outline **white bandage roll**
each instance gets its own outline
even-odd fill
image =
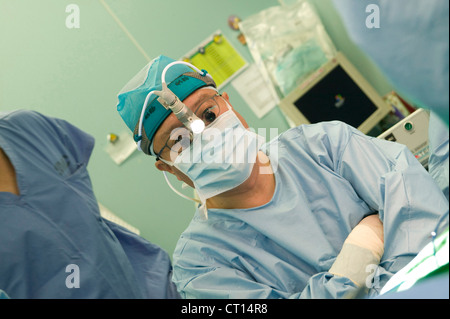
[[[346,277],[353,281],[357,286],[362,287],[364,286],[370,273],[366,271],[369,265],[378,265],[384,252],[384,243],[382,239],[382,233],[378,233],[371,227],[364,224],[360,224],[355,227],[347,238],[339,254],[329,271],[331,273],[338,276]]]

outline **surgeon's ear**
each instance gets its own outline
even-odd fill
[[[172,167],[169,165],[160,160],[158,160],[155,162],[155,166],[158,170],[163,171],[170,172],[168,173],[174,174],[173,171]]]
[[[223,91],[222,96],[229,104],[230,100],[229,102],[229,96],[225,91],[224,93]]]

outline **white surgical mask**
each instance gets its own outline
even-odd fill
[[[245,128],[230,106],[228,105],[229,110],[220,115],[215,121],[205,128],[202,134],[195,135],[192,143],[190,147],[182,151],[173,162],[162,160],[168,164],[176,167],[192,180],[201,202],[205,203],[207,199],[235,188],[248,179],[252,171],[258,152],[264,141],[263,137]]]

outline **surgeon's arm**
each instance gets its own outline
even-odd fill
[[[383,227],[378,215],[370,215],[362,220],[352,231],[346,239],[340,252],[328,273],[320,273],[312,277],[308,284],[300,295],[300,298],[353,298],[365,295],[371,286],[372,273],[377,267],[384,252]]]
[[[355,191],[356,195],[374,211],[379,213],[379,218],[383,223],[385,247],[383,260],[400,256],[414,256],[428,243],[430,234],[434,229],[439,218],[449,210],[449,203],[438,186],[430,175],[413,155],[405,145],[367,136],[349,126],[339,122],[332,122],[318,126],[303,126],[305,140],[314,139],[315,155],[322,165],[326,166],[347,181]]]
[[[368,286],[367,282],[368,275],[367,268],[371,266],[378,266],[384,251],[383,230],[383,226],[377,215],[372,215],[365,218],[354,228],[345,241],[341,250],[329,272],[335,275],[347,277],[351,280],[359,287]]]
[[[349,126],[339,122],[332,122],[322,125],[302,126],[305,139],[314,145],[314,154],[321,165],[326,166],[347,181],[355,191],[359,199],[365,202],[374,212],[378,211],[379,217],[383,224],[384,245],[384,251],[379,268],[383,270],[381,276],[377,278],[378,288],[382,287],[389,275],[398,271],[416,255],[429,241],[430,234],[435,228],[440,216],[448,212],[449,204],[442,192],[428,173],[406,147],[400,144],[366,136],[359,131]],[[355,285],[348,277],[341,277],[325,273],[321,273],[312,277],[309,281],[307,289],[303,292],[301,296],[316,296],[320,298],[345,296],[354,289]],[[328,295],[333,289],[337,289],[335,295]]]
[[[312,276],[303,290],[289,293],[285,291],[280,291],[255,280],[253,276],[226,265],[205,266],[190,268],[190,271],[196,271],[195,275],[191,273],[189,281],[176,277],[179,272],[175,272],[174,280],[177,284],[183,298],[216,298],[247,299],[271,299],[275,298],[308,299],[314,298],[327,299],[352,298],[364,295],[370,282],[371,275],[378,264],[383,253],[383,226],[377,215],[372,215],[363,219],[352,231],[347,238],[340,253],[329,271],[316,274]],[[181,267],[180,263],[174,262],[174,268]]]
[[[391,259],[400,256],[414,256],[428,243],[430,234],[435,228],[440,216],[447,212],[449,208],[449,203],[438,186],[429,174],[405,146],[379,139],[366,137],[351,130],[349,141],[341,156],[337,172],[350,182],[357,193],[370,207],[378,212],[384,228],[385,249],[383,260]]]

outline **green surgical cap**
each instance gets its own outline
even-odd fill
[[[155,90],[158,91],[162,89],[161,78],[162,73],[165,67],[176,60],[161,55],[153,60],[142,69],[137,75],[132,78],[118,94],[118,99],[117,110],[125,123],[131,131],[135,132],[141,113],[144,102],[148,93]],[[175,64],[166,71],[165,80],[172,92],[182,101],[196,90],[202,87],[209,86],[216,87],[215,82],[208,77],[202,76],[185,64]],[[171,111],[163,107],[157,100],[157,95],[152,95],[149,101],[144,115],[143,126],[143,144],[142,150],[147,154],[151,154],[149,147],[157,130],[164,120],[170,115]],[[137,142],[139,137],[135,134],[134,138]]]

